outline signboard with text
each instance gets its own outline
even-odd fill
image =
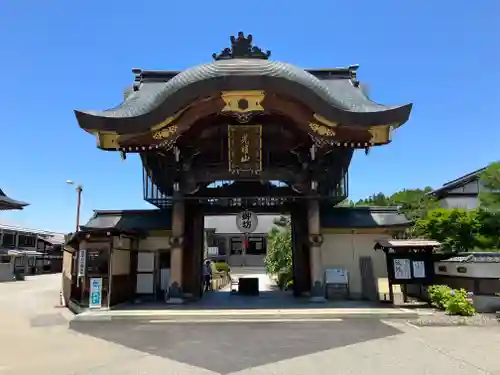
[[[395,259],[393,260],[394,270],[394,278],[398,280],[408,280],[412,278],[411,275],[411,266],[410,259]]]
[[[261,125],[229,125],[228,131],[229,167],[229,171],[238,174],[247,174],[251,175],[258,174],[262,171],[262,129]]]
[[[78,271],[77,276],[80,277],[84,277],[86,273],[86,267],[87,253],[86,249],[80,249],[78,253]]]
[[[102,278],[91,278],[90,281],[89,307],[90,308],[101,308],[102,306]]]
[[[325,270],[325,283],[328,284],[348,284],[348,272],[346,269],[342,268],[329,268]]]
[[[251,211],[247,210],[244,211],[239,213],[236,217],[236,225],[238,229],[241,233],[246,233],[244,234],[252,233],[256,230],[258,223],[258,219],[257,214]]]
[[[425,262],[423,261],[414,261],[412,262],[413,268],[413,274],[414,278],[426,278]]]

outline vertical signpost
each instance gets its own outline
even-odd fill
[[[94,309],[103,307],[102,306],[102,278],[91,278],[90,281],[90,289],[89,308]]]
[[[78,253],[78,259],[77,280],[77,286],[79,286],[81,279],[85,277],[86,271],[87,250],[85,249],[80,249]]]
[[[248,210],[246,210],[239,213],[236,218],[236,225],[239,231],[243,234],[242,253],[243,261],[243,265],[245,265],[245,259],[246,251],[248,247],[248,235],[256,230],[258,223],[258,219],[257,215],[253,212]]]
[[[77,276],[79,277],[83,277],[85,276],[86,264],[86,253],[88,252],[84,249],[80,249],[79,251],[78,258],[78,271]]]

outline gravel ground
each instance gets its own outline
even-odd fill
[[[424,316],[414,320],[410,320],[409,322],[417,326],[434,326],[438,327],[449,326],[474,326],[478,327],[485,326],[495,326],[500,327],[500,319],[494,313],[490,314],[478,314],[468,317],[448,315],[442,311],[435,310],[433,315],[428,316]]]

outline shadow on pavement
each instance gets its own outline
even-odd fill
[[[225,374],[331,349],[396,335],[401,331],[374,319],[354,319],[332,322],[284,323],[222,323],[210,324],[200,323],[196,324],[184,323],[159,323],[120,321],[98,322],[76,321],[70,322],[70,328],[75,331],[124,346],[132,349]]]

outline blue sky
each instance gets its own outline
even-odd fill
[[[350,198],[357,199],[378,191],[389,193],[404,188],[436,186],[498,159],[500,128],[500,47],[500,2],[496,0],[466,1],[367,1],[345,2],[321,0],[298,1],[254,0],[250,2],[219,1],[36,1],[19,0],[0,2],[0,70],[2,74],[0,96],[0,162],[2,173],[0,186],[9,196],[32,203],[24,211],[1,213],[0,220],[48,230],[70,231],[74,228],[76,193],[65,182],[68,178],[83,184],[82,221],[86,221],[94,209],[150,208],[142,199],[141,165],[137,157],[130,157],[123,163],[117,153],[98,151],[94,138],[78,127],[72,109],[106,109],[122,101],[123,90],[133,82],[132,68],[155,69],[182,69],[211,60],[211,54],[229,45],[228,37],[241,30],[254,35],[255,44],[273,51],[273,59],[292,63],[305,68],[325,68],[359,64],[358,78],[369,85],[372,99],[385,104],[415,103],[411,120],[398,130],[391,145],[374,149],[367,157],[361,152],[354,157],[350,173]]]

